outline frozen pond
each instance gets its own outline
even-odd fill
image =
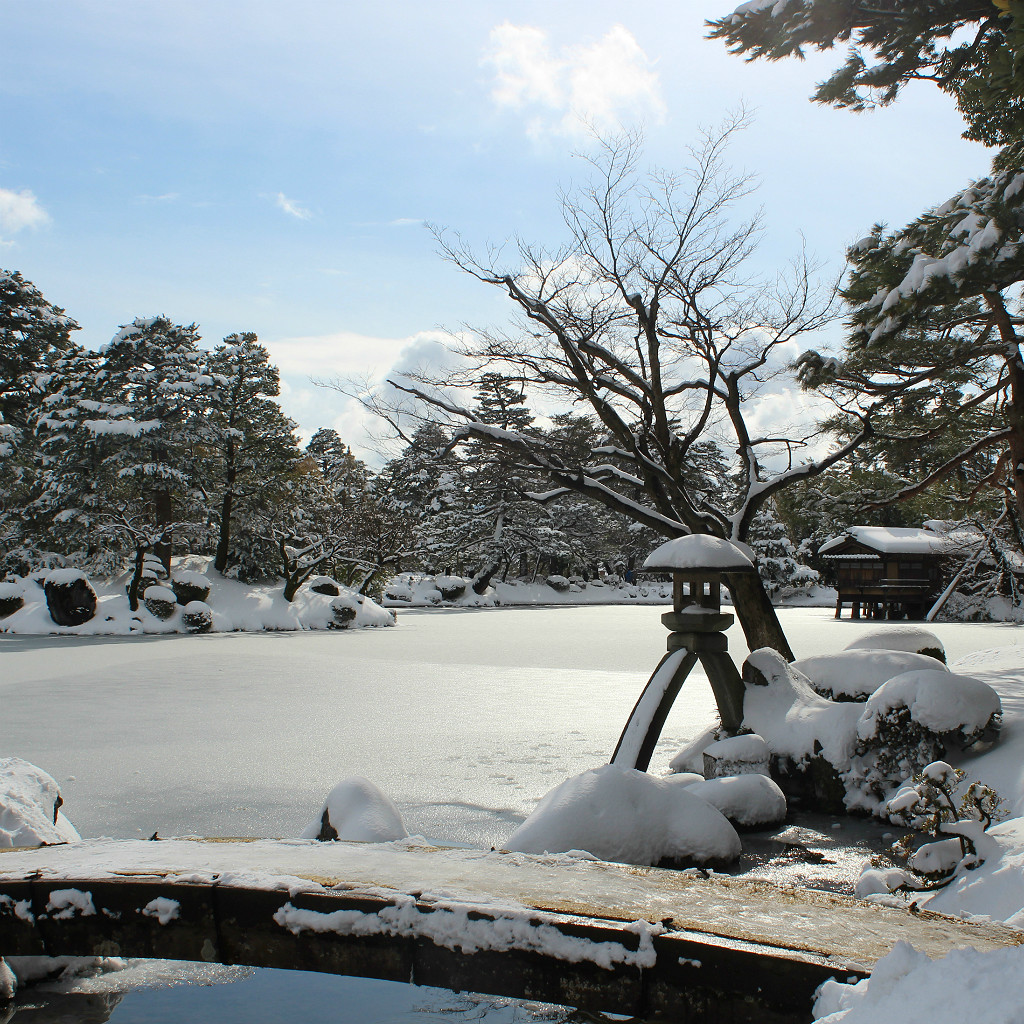
[[[659,608],[618,606],[402,612],[394,630],[113,638],[0,636],[0,755],[23,757],[50,772],[61,784],[68,816],[84,836],[136,837],[143,835],[296,836],[314,816],[328,790],[346,775],[364,774],[397,801],[411,833],[486,846],[501,843],[544,793],[566,777],[607,761],[634,701],[665,648]],[[198,990],[193,986],[115,996],[69,997],[38,1018],[20,1010],[13,1020],[105,1020],[112,1006],[114,1022],[209,1019],[250,1023],[292,1015],[367,1022],[485,1018],[490,1024],[565,1017],[490,1000],[478,1005],[453,995],[376,982],[271,972],[249,974],[241,983]],[[798,658],[838,649],[881,623],[834,621],[831,608],[783,609],[781,619]],[[715,720],[710,688],[695,670],[683,689],[652,770],[663,770],[671,754]],[[951,662],[972,651],[1023,644],[1024,630],[1010,625],[937,624]],[[741,632],[734,626],[729,645],[738,662],[746,652]]]
[[[500,842],[553,784],[608,759],[631,707],[665,648],[658,608],[613,606],[401,612],[397,628],[381,630],[114,638],[0,636],[0,753],[26,758],[51,773],[61,785],[68,815],[84,836],[135,837],[145,835],[294,836],[313,818],[329,788],[346,776],[364,774],[398,802],[411,833],[486,846]],[[879,624],[833,620],[830,608],[783,609],[782,620],[798,658],[837,649]],[[695,670],[679,697],[655,771],[685,742],[714,721],[714,706],[708,684]],[[1008,625],[937,624],[951,662],[969,651],[1022,643],[1024,630]],[[738,661],[745,652],[742,634],[733,626],[729,645]]]

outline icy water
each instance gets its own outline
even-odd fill
[[[665,648],[658,607],[614,607],[402,611],[397,628],[354,632],[247,634],[145,638],[0,637],[0,753],[22,757],[48,770],[61,784],[67,814],[83,835],[296,836],[315,815],[329,788],[348,775],[364,774],[400,804],[409,832],[460,843],[499,845],[552,785],[608,759],[632,705]],[[12,1024],[61,1020],[135,1022],[191,1019],[253,1022],[325,1016],[340,1021],[411,1021],[564,1019],[566,1013],[369,981],[264,972],[190,975],[190,984],[165,989],[166,971],[122,997],[98,992],[33,1009],[17,1008]],[[881,845],[881,829],[820,817],[799,819],[799,832],[749,839],[744,868],[760,877],[847,888],[867,852]],[[798,658],[839,649],[878,624],[834,620],[830,609],[783,609],[782,621]],[[685,685],[651,769],[658,772],[682,744],[698,735],[714,720],[714,703],[706,681],[695,671]],[[1021,644],[1024,631],[1011,625],[935,625],[952,661],[975,650]],[[735,626],[729,642],[738,659],[746,649]]]

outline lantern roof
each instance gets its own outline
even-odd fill
[[[749,548],[726,540],[708,535],[689,535],[667,541],[654,550],[643,563],[644,571],[687,572],[751,572],[755,571]]]

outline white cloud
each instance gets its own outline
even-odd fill
[[[525,113],[528,133],[535,136],[553,132],[568,135],[583,134],[591,128],[613,130],[630,121],[646,118],[663,119],[665,111],[658,78],[651,62],[630,31],[621,25],[614,25],[603,37],[591,43],[566,46],[553,53],[547,34],[539,28],[502,23],[490,32],[490,47],[482,62],[495,70],[491,96],[497,106]]]
[[[397,218],[390,221],[388,226],[395,227],[417,226],[421,226],[425,223],[422,219],[412,218]]]
[[[297,201],[290,199],[281,192],[278,192],[275,197],[275,203],[284,212],[300,220],[309,220],[312,216],[311,212]]]
[[[50,218],[31,191],[27,190],[15,191],[0,187],[0,243],[11,244],[7,236],[12,235],[26,228],[34,228],[49,222]]]

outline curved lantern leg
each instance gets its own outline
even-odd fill
[[[612,764],[646,771],[670,710],[683,683],[698,659],[697,653],[682,648],[668,653],[661,661],[643,690],[623,730],[611,759]]]

